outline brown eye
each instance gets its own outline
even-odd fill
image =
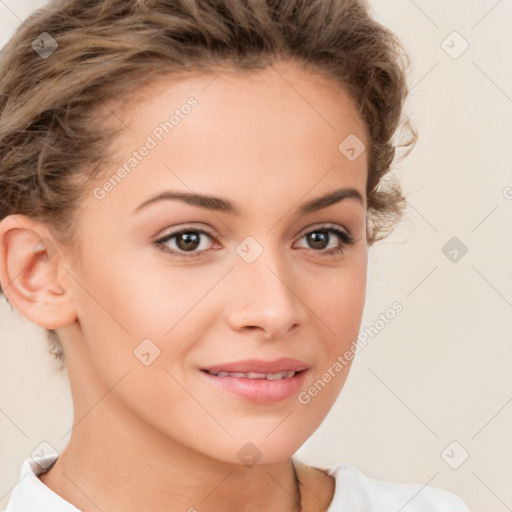
[[[342,253],[347,246],[353,244],[354,240],[351,234],[334,227],[321,227],[311,231],[303,235],[302,239],[306,239],[308,246],[320,255],[336,256]],[[334,239],[338,238],[338,244],[331,248],[327,249],[332,237],[331,235],[335,235]]]
[[[175,236],[176,240],[176,244],[180,250],[188,251],[196,249],[199,245],[200,241],[200,237],[195,233],[188,232],[186,233],[182,233]]]
[[[205,230],[200,228],[188,228],[173,232],[157,240],[153,243],[157,248],[163,251],[179,257],[195,257],[200,255],[208,249],[205,248],[198,251],[196,250],[202,245],[202,239],[206,238],[213,239],[213,236]],[[169,244],[172,240],[175,243]]]
[[[304,236],[308,237],[308,242],[312,248],[321,250],[325,248],[326,244],[328,244],[329,240],[329,235],[327,231],[315,231]]]

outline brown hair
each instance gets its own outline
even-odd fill
[[[75,249],[78,260],[80,243],[75,228],[80,211],[79,205],[109,158],[109,145],[114,135],[101,120],[98,109],[109,100],[115,100],[162,75],[205,72],[228,66],[235,70],[250,70],[265,67],[281,59],[294,60],[344,86],[357,105],[371,136],[368,158],[367,201],[369,245],[386,237],[400,220],[406,204],[399,182],[382,179],[390,170],[397,148],[412,148],[418,135],[402,111],[407,93],[406,74],[409,59],[395,34],[372,18],[367,0],[55,0],[30,16],[19,28],[0,54],[0,220],[11,214],[21,214],[48,223],[58,242]],[[56,331],[47,330],[50,351],[64,368],[64,354]],[[402,144],[392,139],[401,124],[411,136]],[[57,47],[51,55],[39,54],[32,42],[45,39],[47,51]]]

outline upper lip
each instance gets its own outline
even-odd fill
[[[269,361],[254,359],[243,360],[234,362],[224,363],[203,368],[201,369],[213,373],[225,372],[240,373],[247,373],[251,372],[260,373],[274,373],[292,371],[298,372],[308,368],[308,364],[298,360],[289,358],[282,358],[273,361]]]

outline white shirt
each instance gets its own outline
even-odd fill
[[[428,486],[391,483],[371,478],[350,465],[344,463],[329,467],[317,466],[325,470],[336,479],[335,493],[327,512],[469,512],[467,505],[456,495],[450,492]],[[51,454],[24,460],[22,466],[20,478],[13,490],[5,512],[82,512],[45,485],[37,476],[52,468],[59,455]]]

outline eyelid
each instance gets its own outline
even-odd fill
[[[216,231],[208,227],[208,228],[201,224],[187,224],[180,227],[171,228],[167,228],[155,236],[151,238],[155,243],[159,240],[167,238],[171,236],[190,231],[197,231],[205,234],[220,241],[224,238]]]
[[[160,232],[156,236],[152,237],[153,241],[156,242],[162,239],[188,231],[192,231],[196,230],[219,241],[223,241],[223,237],[216,231],[210,228],[206,228],[201,224],[190,224],[182,227],[172,228],[166,228],[170,231],[165,230]],[[330,228],[341,229],[349,238],[353,238],[351,231],[344,226],[328,222],[324,223],[320,222],[309,225],[302,229],[296,237],[300,238],[314,230],[326,230]]]
[[[319,222],[321,223],[315,223],[308,226],[304,228],[300,231],[298,236],[301,237],[308,233],[312,231],[319,230],[326,230],[331,228],[340,230],[345,232],[349,237],[352,236],[351,231],[344,226],[333,223],[327,222],[323,222],[325,223]]]

